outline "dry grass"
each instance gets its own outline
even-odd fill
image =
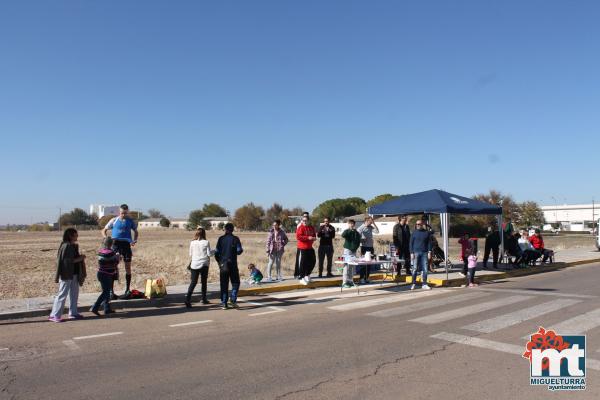
[[[57,289],[52,280],[55,272],[55,256],[62,234],[55,232],[30,232],[16,233],[0,232],[0,268],[1,274],[0,299],[23,298],[53,295]],[[187,283],[189,277],[186,267],[188,260],[188,248],[192,233],[178,230],[141,230],[140,235],[140,243],[134,248],[133,269],[133,287],[143,290],[144,279],[163,276],[170,285]],[[244,266],[253,262],[264,272],[267,260],[265,251],[266,233],[245,233],[238,233],[245,250],[239,260],[242,274],[246,273]],[[100,231],[81,231],[79,241],[82,252],[88,256],[88,278],[83,288],[83,292],[94,292],[100,289],[95,277],[95,253],[101,242]],[[579,247],[589,247],[593,245],[592,237],[572,236],[549,237],[545,238],[548,247],[556,250]],[[289,275],[293,272],[296,242],[292,239],[284,255],[282,263],[284,274]],[[382,253],[391,237],[378,237],[375,251]],[[211,265],[209,280],[214,281],[219,280],[214,259]],[[458,256],[458,246],[454,238],[451,242],[450,255],[455,260]],[[335,255],[341,255],[343,241],[335,240]],[[209,232],[208,238],[214,247],[219,234],[217,232]],[[118,292],[122,291],[122,285],[118,285]],[[482,242],[479,249],[483,249]]]

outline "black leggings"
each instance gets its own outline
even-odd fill
[[[191,280],[186,297],[186,301],[191,301],[191,297],[194,290],[197,284],[199,276],[201,279],[202,299],[206,301],[207,291],[207,281],[209,266],[205,265],[198,269],[191,269]]]

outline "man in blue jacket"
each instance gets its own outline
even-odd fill
[[[237,295],[240,284],[240,278],[237,260],[237,256],[242,254],[243,250],[239,237],[233,235],[234,227],[233,223],[227,223],[224,228],[226,233],[218,239],[215,251],[215,258],[219,265],[220,273],[221,307],[226,310],[229,306],[234,308],[238,308],[237,301]],[[229,292],[229,283],[230,279],[232,286],[231,296],[228,304]]]
[[[411,290],[415,290],[416,277],[420,268],[422,271],[422,289],[427,290],[431,289],[427,284],[428,261],[431,256],[432,245],[431,238],[431,234],[426,228],[422,220],[421,219],[416,221],[416,228],[410,238],[410,243],[409,247],[412,261],[412,283]]]

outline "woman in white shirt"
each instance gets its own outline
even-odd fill
[[[518,244],[522,252],[522,262],[527,265],[532,261],[537,260],[541,254],[533,247],[528,239],[528,232],[525,230],[521,230],[521,236],[518,240]]]
[[[199,276],[201,278],[202,298],[202,303],[207,304],[209,303],[207,299],[207,280],[210,261],[210,256],[213,254],[210,248],[210,244],[206,238],[206,231],[202,228],[198,228],[195,233],[194,238],[190,243],[189,254],[191,258],[190,266],[191,272],[191,280],[186,297],[185,305],[187,308],[191,308],[191,296],[197,284]]]

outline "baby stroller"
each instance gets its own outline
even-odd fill
[[[432,236],[432,263],[435,267],[433,268],[439,268],[441,264],[443,264],[446,260],[445,254],[443,250],[440,246],[436,238]],[[448,258],[448,265],[449,269],[453,269],[453,265]],[[444,264],[442,267],[446,266]]]

